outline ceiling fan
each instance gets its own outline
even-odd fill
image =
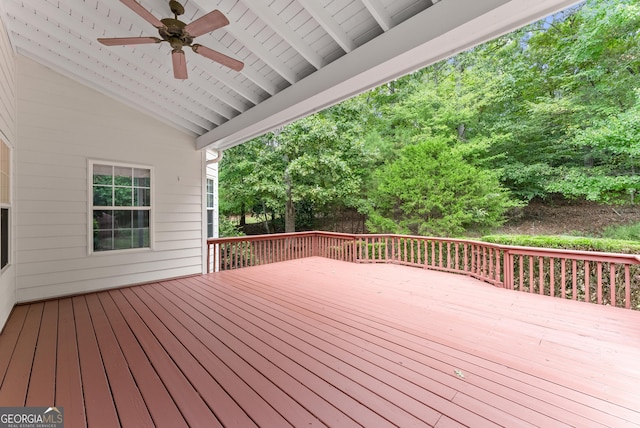
[[[186,25],[177,18],[185,12],[183,6],[175,0],[169,0],[169,6],[175,18],[158,19],[135,0],[120,0],[130,9],[157,28],[161,38],[155,37],[97,38],[99,42],[107,46],[146,44],[168,42],[172,48],[172,60],[175,79],[184,79],[188,77],[185,57],[183,47],[190,47],[194,52],[239,72],[245,66],[242,62],[202,45],[193,42],[196,37],[205,34],[229,24],[228,20],[219,10],[215,10]]]

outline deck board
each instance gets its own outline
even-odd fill
[[[126,362],[120,361],[123,367],[128,367],[142,396],[152,418],[155,426],[162,426],[179,428],[188,426],[186,422],[158,374],[154,369],[141,346],[112,299],[108,294],[104,293],[98,297],[101,303],[112,327],[114,336],[118,342]]]
[[[73,308],[76,324],[77,343],[79,358],[78,362],[80,367],[87,421],[89,426],[96,426],[103,423],[104,426],[119,427],[120,423],[104,365],[102,356],[99,348],[85,296],[79,296],[72,299]],[[59,380],[64,383],[64,378]]]
[[[118,318],[117,310],[121,315],[123,320],[130,328],[135,340],[139,342],[144,355],[139,355],[138,364],[146,366],[148,370],[154,370],[165,386],[176,407],[184,418],[188,425],[193,426],[220,427],[222,426],[202,397],[179,368],[168,352],[144,323],[133,307],[123,296],[121,291],[117,290],[104,295],[100,294],[101,299],[107,300],[111,298],[116,306],[109,313]],[[153,366],[147,366],[145,359]],[[168,424],[167,428],[173,426]],[[157,426],[161,426],[159,421]]]
[[[54,300],[43,303],[44,307],[42,316],[40,329],[28,387],[28,392],[26,400],[26,406],[46,406],[54,402],[55,394],[56,351],[57,347],[58,325],[57,321],[58,317],[58,301]]]
[[[28,306],[19,306],[14,308],[0,336],[0,385],[3,383],[13,354],[15,350],[16,344],[20,336],[29,308]]]
[[[83,388],[83,380],[81,376],[79,361],[78,342],[76,332],[76,321],[73,310],[73,304],[70,298],[59,300],[58,333],[58,344],[56,360],[55,405],[64,407],[65,424],[75,427],[85,427],[87,423],[85,407],[85,398]],[[55,358],[52,353],[51,358]]]
[[[399,338],[389,337],[383,332],[379,332],[367,325],[363,325],[346,332],[340,330],[351,322],[340,319],[340,315],[344,316],[344,307],[341,314],[335,314],[332,322],[322,319],[323,316],[305,315],[325,324],[321,330],[329,330],[331,334],[327,337],[346,337],[346,341],[361,338],[360,347],[367,348],[374,353],[368,358],[373,359],[375,365],[388,365],[390,361],[397,361],[398,355],[407,357],[402,362],[403,367],[410,367],[415,373],[430,374],[428,379],[411,379],[418,384],[428,382],[430,391],[421,393],[413,392],[414,396],[422,397],[426,399],[425,403],[434,406],[444,413],[455,413],[458,418],[470,426],[476,426],[489,423],[461,406],[456,407],[449,402],[460,388],[469,386],[441,371],[433,370],[433,363],[429,365],[417,361],[422,355],[413,356],[405,350],[410,349],[414,343],[403,343]],[[470,393],[485,395],[485,401],[490,404],[488,410],[495,415],[503,415],[502,422],[512,419],[508,415],[494,406],[503,404],[499,396],[477,389]],[[551,419],[540,416],[540,425],[556,422]],[[510,402],[508,408],[512,410],[520,405]],[[452,371],[451,365],[445,367],[443,371]],[[377,377],[384,378],[384,373],[376,373]],[[429,397],[429,393],[434,391],[438,394]],[[363,362],[359,361],[357,366],[363,367]],[[358,361],[357,357],[353,356],[350,359]],[[442,400],[438,395],[443,396],[447,400]],[[376,356],[384,356],[376,359]]]
[[[91,294],[86,296],[86,302],[91,315],[97,342],[99,347],[115,406],[118,412],[118,417],[123,427],[153,427],[153,421],[128,365],[97,295]]]
[[[39,302],[30,306],[20,334],[16,342],[14,351],[12,354],[3,383],[7,387],[0,389],[0,403],[6,403],[7,406],[25,406],[29,380],[31,373],[44,304]]]
[[[393,265],[362,265],[314,257],[299,260],[156,283],[15,307],[0,338],[0,406],[16,405],[63,406],[67,426],[251,427],[312,426],[423,427],[640,426],[640,373],[640,312],[551,298],[533,294],[499,289],[468,277]]]

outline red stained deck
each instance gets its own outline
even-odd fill
[[[500,289],[468,277],[394,265],[362,265],[315,257],[15,307],[0,339],[0,406],[64,406],[66,427],[164,426],[168,427],[321,426],[412,427],[556,426],[639,426],[640,422],[640,312],[576,302]]]

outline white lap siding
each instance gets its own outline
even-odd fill
[[[19,146],[17,153],[18,178],[17,191],[17,300],[25,301],[78,293],[198,273],[202,271],[203,204],[202,200],[203,154],[195,150],[195,138],[23,57],[17,59],[18,80]],[[89,254],[90,222],[88,159],[153,167],[153,249],[114,251]]]

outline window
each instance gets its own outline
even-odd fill
[[[0,140],[0,270],[9,264],[10,242],[9,236],[10,206],[10,150],[4,141]]]
[[[151,222],[151,168],[121,164],[111,164],[99,162],[90,162],[92,178],[92,213],[93,235],[92,251],[97,252],[142,248],[151,248],[150,226]]]
[[[206,195],[207,200],[206,204],[207,208],[207,237],[211,238],[214,237],[214,180],[207,178],[207,182]]]

